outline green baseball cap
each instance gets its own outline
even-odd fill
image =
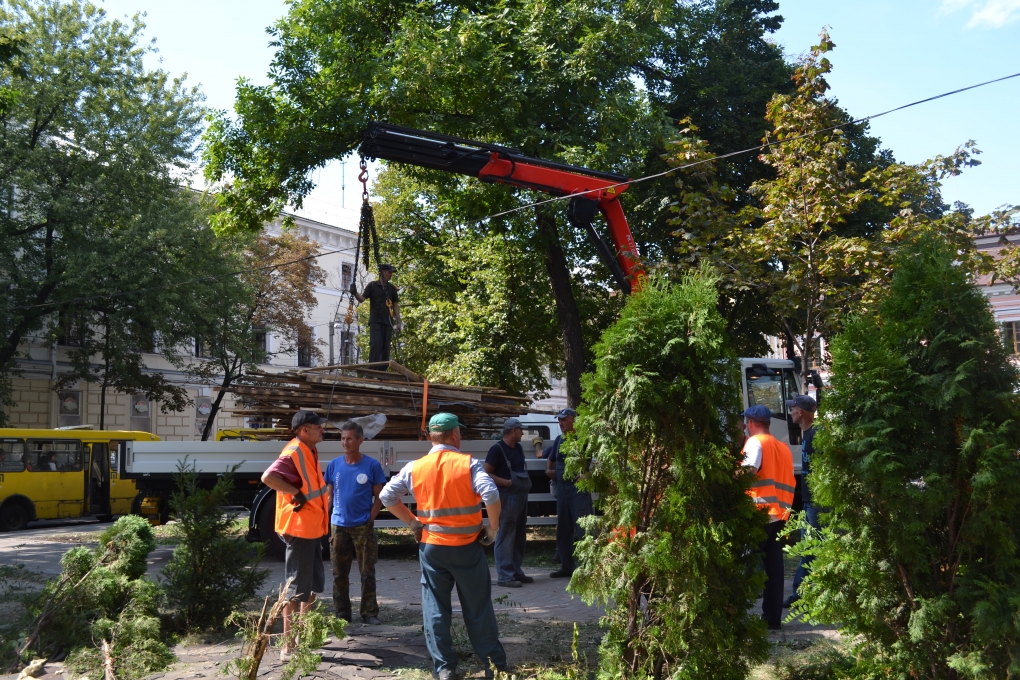
[[[455,414],[443,412],[439,412],[429,420],[429,432],[438,433],[448,431],[458,427],[464,427]]]

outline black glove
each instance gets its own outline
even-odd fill
[[[349,289],[349,290],[352,294],[357,295],[357,287],[355,283],[351,283]]]
[[[307,502],[306,496],[300,491],[297,491],[292,497],[293,512],[297,512],[301,510]]]

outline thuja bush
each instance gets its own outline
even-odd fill
[[[108,645],[115,675],[126,680],[142,677],[166,668],[174,658],[162,638],[157,607],[158,586],[145,576],[147,555],[156,547],[151,526],[139,516],[121,517],[101,535],[97,549],[75,548],[63,555],[61,576],[47,584],[29,606],[35,619],[25,632],[27,638],[35,638],[26,653],[52,657],[68,651],[67,666],[74,672],[96,679],[104,677],[104,655],[101,649],[104,642]]]
[[[749,612],[763,584],[755,551],[763,535],[764,518],[746,494],[751,478],[740,466],[741,420],[738,364],[727,344],[724,321],[717,310],[716,278],[703,269],[674,282],[660,275],[651,278],[643,290],[629,298],[619,320],[605,332],[595,348],[595,372],[584,377],[584,402],[579,411],[576,435],[567,439],[568,473],[578,475],[580,487],[599,492],[601,516],[587,518],[587,536],[577,547],[579,565],[570,586],[588,602],[606,605],[605,634],[600,651],[600,670],[605,677],[744,678],[751,663],[767,658],[764,623]]]
[[[164,601],[180,628],[197,631],[221,627],[231,612],[251,600],[267,579],[269,571],[257,568],[264,550],[260,544],[250,544],[242,537],[232,534],[233,515],[224,512],[223,507],[228,504],[233,488],[232,474],[221,475],[212,489],[202,488],[193,468],[189,468],[186,459],[180,463],[175,479],[177,488],[170,501],[171,512],[180,523],[182,538],[171,559],[164,569],[162,586]]]
[[[796,610],[839,627],[848,639],[859,640],[858,662],[882,677],[944,678],[1020,676],[1020,458],[1020,407],[1017,373],[1000,341],[988,304],[960,263],[959,253],[932,237],[922,236],[899,256],[889,292],[875,309],[848,322],[845,332],[832,342],[832,389],[823,401],[824,417],[812,463],[812,489],[816,502],[832,509],[822,534],[806,544],[815,557]]]

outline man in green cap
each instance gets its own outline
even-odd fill
[[[426,456],[408,464],[383,487],[380,499],[388,511],[411,527],[419,543],[419,556],[422,575],[422,609],[426,644],[434,663],[433,674],[440,680],[455,679],[458,657],[451,635],[452,604],[451,593],[457,587],[467,631],[475,653],[484,666],[486,678],[494,676],[492,668],[507,669],[506,653],[498,639],[498,628],[491,600],[491,579],[483,546],[494,543],[501,509],[498,489],[479,461],[460,451],[462,425],[453,413],[438,413],[429,421],[429,434],[433,447]],[[400,499],[407,494],[414,494],[417,509],[415,517]],[[486,507],[489,524],[484,526],[482,520],[482,502]]]

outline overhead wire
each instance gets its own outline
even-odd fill
[[[600,190],[632,185],[664,177],[682,170],[717,161],[763,150],[778,145],[810,137],[837,129],[867,122],[889,114],[964,92],[1019,77],[1020,72],[1005,76],[985,81],[918,100],[874,114],[793,136],[764,142],[758,145],[675,166],[664,171],[608,185]],[[210,281],[231,276],[236,276],[253,271],[271,270],[334,254],[350,252],[352,248],[342,248],[311,255],[285,262],[240,270],[223,274],[202,276],[179,282],[146,288],[81,297],[59,302],[17,306],[7,309],[11,311],[63,306],[83,302],[148,292],[154,292],[205,281]],[[531,208],[560,201],[566,201],[578,195],[584,195],[592,191],[563,195],[525,204],[473,220],[469,224],[476,224],[512,214]],[[417,237],[409,236],[378,240],[376,244],[398,242]]]
[[[861,124],[892,113],[967,91],[1014,78],[1020,77],[1020,72],[968,86],[912,102],[875,114],[801,134],[772,141],[766,141],[759,145],[683,164],[664,171],[602,187],[600,191],[644,182],[663,177],[681,170],[749,153],[760,151],[770,147],[810,137],[840,128]],[[575,196],[588,194],[593,191],[586,191],[562,196],[557,196],[523,205],[481,218],[478,222],[497,218],[542,205],[571,199]]]

